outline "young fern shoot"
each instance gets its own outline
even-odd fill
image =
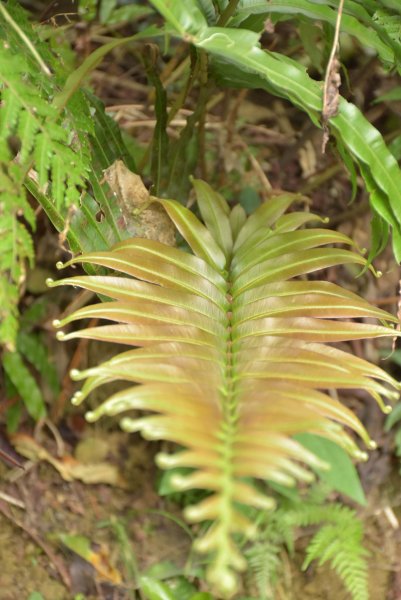
[[[184,511],[190,522],[210,521],[210,527],[195,542],[196,550],[211,556],[208,579],[215,593],[230,599],[236,592],[238,573],[246,569],[246,562],[236,543],[238,534],[252,537],[256,529],[241,507],[273,508],[274,502],[261,482],[268,480],[289,486],[313,480],[312,469],[328,466],[293,438],[296,433],[310,432],[333,440],[357,459],[367,458],[348,431],[357,433],[369,449],[375,445],[356,415],[327,392],[331,390],[361,388],[373,396],[384,411],[398,395],[399,383],[380,368],[331,344],[349,340],[399,335],[392,326],[398,319],[330,281],[305,281],[304,275],[339,264],[366,265],[366,259],[355,251],[348,236],[323,228],[299,229],[308,221],[319,220],[318,216],[301,212],[284,213],[299,196],[290,193],[273,197],[247,218],[238,205],[231,210],[225,200],[202,180],[193,182],[204,225],[192,212],[175,201],[154,199],[163,206],[194,254],[152,240],[135,238],[118,243],[106,252],[92,252],[76,257],[59,267],[87,263],[104,266],[118,273],[105,276],[78,275],[59,281],[49,281],[49,286],[70,285],[81,287],[112,299],[108,302],[83,307],[54,325],[62,328],[79,319],[103,318],[113,323],[58,334],[59,339],[85,338],[123,343],[132,348],[97,366],[71,373],[74,380],[86,380],[73,402],[79,405],[97,386],[122,378],[133,385],[115,394],[86,416],[92,422],[104,415],[127,413],[120,422],[126,431],[140,431],[145,438],[169,440],[185,448],[171,455],[159,454],[157,460],[161,468],[190,467],[190,474],[173,478],[177,490],[205,489],[209,496]],[[146,416],[133,418],[128,411],[146,410]],[[381,322],[358,322],[362,318]]]

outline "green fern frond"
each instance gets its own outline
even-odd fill
[[[187,209],[173,200],[159,200],[194,254],[147,239],[136,238],[120,242],[106,252],[90,252],[58,267],[87,262],[118,271],[120,276],[75,276],[49,285],[67,284],[89,289],[113,300],[82,308],[55,325],[61,328],[78,319],[99,318],[115,323],[58,334],[59,339],[86,338],[118,342],[134,347],[102,364],[71,375],[77,380],[87,379],[73,401],[78,404],[96,387],[120,378],[135,385],[110,397],[105,403],[86,415],[91,420],[136,409],[156,413],[138,418],[124,417],[121,423],[126,431],[140,431],[145,438],[170,440],[185,448],[172,455],[159,454],[158,463],[162,468],[185,467],[192,469],[190,474],[173,478],[177,490],[206,489],[210,496],[184,511],[191,522],[211,521],[211,526],[195,545],[197,550],[212,556],[207,578],[220,594],[230,598],[236,590],[236,572],[246,569],[246,562],[237,545],[238,536],[253,537],[256,527],[242,507],[265,509],[274,507],[274,500],[254,480],[267,480],[288,486],[313,480],[311,469],[328,466],[294,439],[295,433],[310,432],[335,441],[356,458],[366,458],[344,427],[357,433],[370,448],[375,446],[361,423],[352,412],[322,390],[353,388],[364,389],[388,412],[384,399],[392,400],[398,397],[399,383],[381,369],[330,344],[356,339],[400,335],[394,328],[369,322],[396,323],[397,319],[331,282],[300,280],[306,274],[339,264],[349,263],[365,266],[366,260],[356,252],[336,246],[353,247],[352,241],[342,234],[324,229],[297,230],[305,219],[283,213],[298,197],[290,194],[273,197],[240,225],[223,198],[203,182],[194,181],[199,208],[207,228]]]
[[[401,39],[401,15],[393,14],[388,11],[384,9],[378,9],[373,15],[373,21],[385,31],[390,40],[400,45]]]
[[[251,579],[254,581],[258,591],[258,598],[261,600],[274,600],[274,585],[277,579],[281,565],[280,554],[282,550],[281,545],[268,541],[263,542],[257,542],[245,553],[248,563],[248,568]]]
[[[368,600],[369,596],[368,589],[368,568],[366,559],[368,552],[363,546],[363,529],[362,524],[353,510],[341,505],[335,505],[336,513],[332,522],[322,526],[312,539],[307,548],[303,569],[307,568],[313,560],[317,560],[320,566],[328,562],[337,573],[354,600]]]
[[[293,502],[283,502],[279,509],[272,513],[264,513],[260,521],[258,540],[247,549],[245,554],[248,560],[250,576],[257,586],[261,598],[270,598],[266,593],[276,581],[279,567],[278,556],[284,545],[292,555],[295,533],[300,527],[319,526],[319,529],[307,546],[305,559],[302,568],[306,570],[314,559],[320,566],[328,562],[337,573],[354,600],[368,600],[368,573],[367,558],[368,554],[363,545],[363,526],[355,511],[339,503],[312,502],[309,494],[307,497]]]
[[[63,112],[59,112],[52,104],[52,100],[63,84],[68,73],[63,73],[58,57],[44,44],[28,20],[25,11],[15,2],[8,2],[0,11],[0,94],[1,100],[0,121],[0,227],[2,244],[0,262],[0,279],[9,283],[2,285],[2,295],[7,298],[1,306],[0,342],[13,350],[17,328],[17,316],[18,288],[23,280],[26,260],[34,261],[31,235],[21,222],[24,218],[33,232],[35,228],[35,215],[27,200],[24,184],[28,176],[34,178],[41,191],[47,195],[57,210],[66,210],[70,204],[79,203],[81,191],[90,168],[90,156],[88,134],[93,130],[87,102],[83,95],[77,93]],[[17,155],[10,149],[10,139],[17,143],[19,150]],[[9,294],[14,285],[15,291]]]
[[[320,566],[328,562],[337,573],[354,600],[368,600],[369,596],[368,589],[368,568],[367,559],[368,553],[363,544],[363,525],[354,510],[346,506],[337,503],[333,504],[310,504],[306,502],[296,507],[294,511],[290,511],[289,520],[296,526],[322,525],[313,537],[306,550],[306,557],[302,568],[306,570],[313,560],[317,560]]]

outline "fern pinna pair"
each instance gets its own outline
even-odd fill
[[[342,247],[354,245],[346,235],[323,228],[299,228],[309,222],[322,220],[309,212],[285,211],[299,196],[288,194],[274,196],[247,218],[239,204],[231,210],[225,200],[202,180],[193,181],[203,225],[191,211],[173,200],[153,199],[163,206],[194,254],[147,239],[130,239],[119,243],[106,252],[94,252],[73,258],[59,268],[82,263],[101,265],[119,274],[104,276],[76,276],[48,284],[78,286],[110,298],[111,301],[84,307],[56,324],[58,328],[78,319],[101,318],[115,323],[58,334],[59,339],[85,338],[123,343],[133,348],[95,367],[71,375],[76,380],[87,379],[73,400],[78,405],[95,387],[119,379],[131,382],[133,386],[115,394],[87,416],[88,421],[133,410],[147,413],[142,417],[124,416],[120,424],[126,431],[140,431],[145,438],[172,441],[181,448],[173,454],[159,454],[157,460],[161,468],[188,467],[189,474],[172,478],[178,490],[199,489],[210,491],[206,498],[185,510],[188,521],[207,522],[195,544],[196,550],[211,555],[208,579],[218,594],[230,598],[236,591],[238,572],[247,568],[237,542],[255,534],[251,510],[272,508],[266,480],[290,486],[313,480],[313,469],[327,466],[292,437],[306,431],[331,439],[357,458],[366,458],[346,429],[357,433],[369,449],[375,446],[365,429],[353,413],[327,392],[340,388],[362,388],[371,394],[385,412],[389,409],[382,399],[395,400],[399,384],[381,369],[328,343],[399,334],[390,324],[398,319],[337,285],[326,281],[305,281],[305,274],[339,264],[352,263],[366,267],[366,260],[359,253]],[[382,325],[359,321],[363,319],[378,319]]]

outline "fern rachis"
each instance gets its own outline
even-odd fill
[[[87,415],[89,420],[134,409],[156,413],[139,418],[124,417],[120,423],[127,431],[141,431],[146,438],[171,440],[185,448],[172,455],[159,455],[158,462],[163,468],[191,467],[191,474],[173,478],[178,489],[207,489],[211,494],[184,512],[191,522],[212,521],[212,525],[196,543],[197,550],[212,554],[209,581],[224,596],[231,597],[236,588],[236,572],[246,568],[246,562],[236,544],[237,534],[252,536],[256,529],[240,507],[272,508],[274,502],[255,481],[265,479],[288,485],[314,479],[310,469],[326,466],[291,436],[301,432],[316,433],[339,444],[357,458],[365,457],[344,427],[356,431],[370,448],[373,444],[363,426],[352,412],[322,390],[359,387],[368,391],[383,406],[382,396],[391,400],[397,396],[398,383],[378,367],[326,344],[353,339],[396,335],[393,327],[350,321],[355,316],[395,323],[396,318],[332,283],[299,280],[295,278],[329,266],[346,262],[364,265],[366,260],[354,251],[324,245],[353,243],[341,234],[314,229],[295,231],[307,218],[283,214],[296,196],[286,195],[272,198],[246,220],[203,181],[193,182],[205,227],[190,211],[174,201],[159,200],[195,255],[156,242],[137,238],[118,243],[109,252],[93,252],[75,258],[59,267],[86,262],[116,270],[121,276],[75,276],[49,285],[68,284],[88,288],[113,300],[81,309],[55,325],[63,327],[77,319],[98,317],[115,323],[58,334],[61,340],[81,337],[122,343],[137,347],[88,370],[71,374],[76,380],[87,379],[74,401],[79,404],[95,387],[120,378],[136,384],[111,396],[105,403]]]

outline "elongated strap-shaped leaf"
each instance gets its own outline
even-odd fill
[[[265,509],[275,505],[264,483],[266,479],[288,486],[313,480],[313,470],[328,466],[292,437],[298,433],[311,433],[330,439],[358,459],[367,458],[347,430],[357,433],[369,448],[375,445],[356,416],[324,390],[361,388],[387,413],[401,386],[382,369],[329,344],[356,339],[400,336],[400,332],[385,323],[398,323],[398,319],[332,282],[300,280],[296,278],[341,263],[367,264],[365,259],[354,251],[320,245],[352,244],[348,237],[323,229],[294,231],[309,220],[308,214],[283,215],[294,198],[290,194],[271,199],[250,218],[229,219],[223,200],[201,182],[196,182],[197,192],[208,229],[191,213],[173,201],[161,201],[197,256],[147,240],[126,240],[107,252],[93,253],[74,258],[68,264],[92,262],[117,271],[116,275],[68,277],[64,283],[85,288],[113,300],[82,308],[55,325],[69,328],[77,319],[94,318],[116,321],[112,324],[57,333],[60,339],[86,338],[127,344],[128,350],[98,365],[71,374],[75,380],[85,380],[82,389],[75,394],[73,401],[77,405],[101,385],[119,380],[130,382],[128,388],[113,394],[107,401],[86,415],[91,422],[105,415],[124,415],[120,425],[128,431],[139,431],[146,439],[167,440],[184,448],[172,455],[160,454],[157,460],[162,468],[189,467],[188,474],[171,477],[177,490],[206,489],[210,494],[196,505],[187,507],[184,515],[192,522],[210,521],[211,525],[196,541],[195,549],[212,554],[208,577],[218,596],[232,597],[236,589],[236,572],[247,566],[236,544],[237,536],[249,536],[255,531],[242,506]],[[232,235],[225,238],[228,226]],[[53,287],[64,282],[49,282]]]
[[[67,340],[81,337],[83,338],[113,342],[135,346],[145,346],[156,343],[173,341],[174,342],[190,343],[215,347],[215,337],[200,330],[194,327],[176,327],[168,325],[138,325],[129,324],[125,325],[110,325],[79,330],[66,334],[59,332],[58,337],[61,340]],[[224,339],[221,344],[225,344]]]
[[[308,249],[335,243],[352,245],[350,238],[340,233],[324,230],[316,230],[297,231],[284,233],[280,235],[272,235],[262,240],[244,254],[237,252],[236,260],[232,265],[232,271],[235,276],[243,272],[243,268],[249,269],[256,264],[260,263],[265,260],[290,252]]]
[[[195,254],[201,258],[210,265],[220,270],[224,270],[226,263],[226,258],[222,250],[213,238],[211,234],[196,218],[193,213],[176,201],[171,201],[159,200],[183,237],[187,242]]]
[[[314,221],[326,223],[330,220],[322,218],[315,214],[307,212],[301,212],[295,211],[288,214],[285,214],[276,221],[274,228],[275,231],[283,233],[297,229],[306,223]],[[260,232],[261,238],[263,233],[264,232]]]
[[[345,250],[330,248],[316,250],[314,249],[296,252],[292,252],[276,258],[266,260],[250,268],[249,271],[239,275],[233,284],[232,288],[232,292],[236,295],[255,287],[268,283],[287,279],[316,271],[317,270],[340,264],[347,264],[351,263],[365,265],[365,259],[355,253]]]
[[[150,300],[146,302],[132,299],[131,302],[119,302],[119,301],[87,306],[76,311],[74,314],[67,317],[57,324],[62,327],[74,320],[88,318],[100,318],[123,323],[130,323],[151,324],[155,322],[162,323],[167,323],[180,326],[194,326],[213,335],[221,336],[225,336],[225,329],[224,324],[218,323],[196,312],[189,309],[185,309]]]
[[[371,305],[365,301],[361,300],[356,301],[347,298],[329,297],[323,295],[312,293],[307,293],[294,297],[272,297],[254,302],[250,310],[246,307],[242,307],[235,313],[235,324],[233,320],[233,325],[237,325],[244,321],[264,317],[278,316],[281,317],[311,316],[317,318],[327,317],[336,318],[345,318],[370,317],[378,319],[387,317],[386,312]]]
[[[237,310],[243,305],[271,297],[294,297],[301,296],[305,294],[317,294],[328,297],[328,301],[330,301],[330,297],[353,300],[357,303],[364,302],[358,295],[339,286],[331,282],[325,281],[279,281],[274,283],[261,285],[237,295],[233,301],[233,305]],[[397,318],[383,311],[382,316],[387,320],[397,322]]]
[[[236,253],[240,247],[247,248],[252,247],[255,234],[260,230],[265,234],[268,227],[272,227],[280,216],[284,213],[291,204],[300,197],[293,194],[284,194],[284,195],[273,197],[263,204],[249,217],[236,238],[234,249]]]
[[[112,253],[96,252],[77,257],[64,264],[58,263],[59,269],[84,261],[110,268],[143,280],[180,290],[190,291],[214,302],[217,306],[224,308],[226,304],[224,293],[216,287],[214,283],[206,278],[197,277],[191,269],[184,265],[188,256],[184,253],[182,264],[178,264],[174,261],[166,260],[161,257],[151,256],[145,251],[129,249],[125,255],[123,249]],[[170,248],[166,246],[166,254]]]
[[[193,184],[202,218],[205,224],[223,251],[226,258],[231,256],[233,244],[233,239],[231,227],[229,219],[229,208],[227,203],[223,197],[212,189],[207,183],[200,180],[194,179]]]
[[[206,279],[213,283],[218,287],[225,288],[225,281],[216,271],[215,266],[209,267],[207,260],[201,260],[189,254],[183,256],[181,251],[169,246],[167,247],[161,243],[153,240],[134,238],[136,239],[126,240],[115,244],[112,249],[116,253],[122,253],[127,254],[139,252],[173,264],[178,264],[186,269],[190,273],[198,274],[203,271]],[[185,215],[193,217],[191,212],[186,209]],[[209,232],[200,224],[208,235],[210,236]],[[177,203],[179,208],[185,208]]]
[[[307,341],[328,342],[336,342],[357,339],[371,338],[387,336],[392,337],[398,333],[393,330],[386,327],[375,325],[369,325],[362,323],[334,321],[326,319],[317,319],[305,317],[298,317],[287,319],[278,317],[276,318],[266,318],[250,320],[236,327],[233,333],[233,339],[235,343],[242,339],[247,337],[264,336],[280,336],[291,337],[295,339],[303,339]]]
[[[65,279],[61,283],[77,287],[82,287],[93,292],[105,295],[116,300],[125,301],[130,301],[138,299],[145,300],[154,300],[154,286],[146,282],[125,278],[109,276],[77,276]],[[159,288],[157,301],[170,305],[188,309],[220,322],[225,319],[225,312],[210,301],[200,296],[169,288]],[[47,284],[51,287],[56,287],[62,284],[59,282],[48,279]]]

